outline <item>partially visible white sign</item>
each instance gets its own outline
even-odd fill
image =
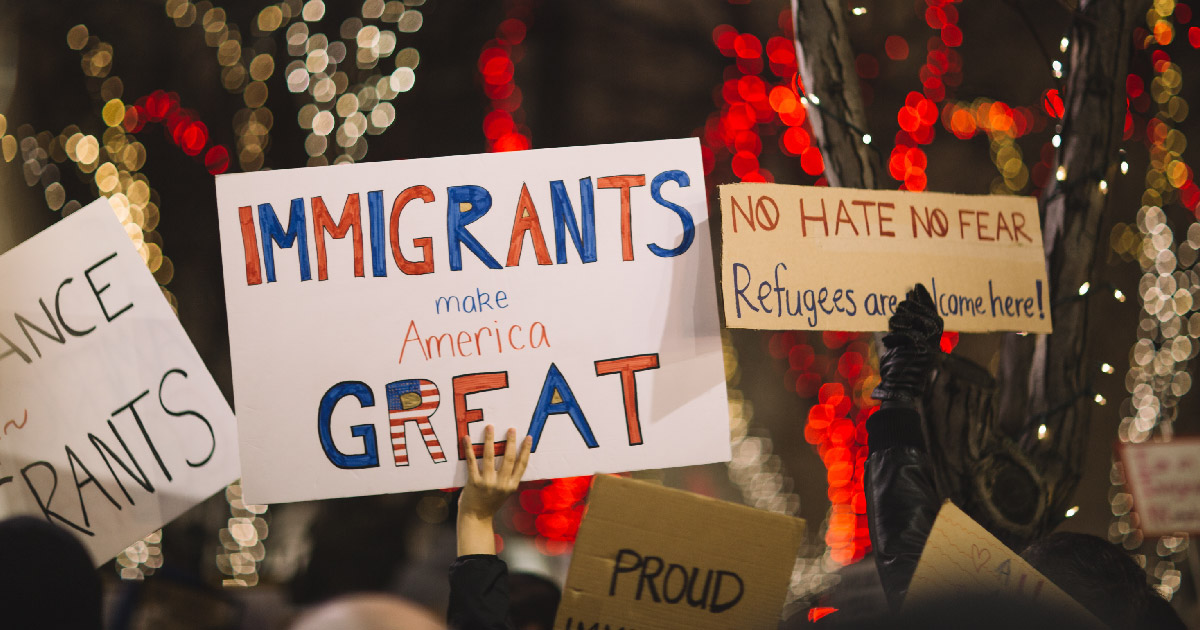
[[[23,514],[40,516],[77,534],[99,565],[238,478],[235,422],[228,405],[106,199],[102,197],[0,257],[0,459],[0,518]]]
[[[1180,533],[1200,533],[1200,438],[1182,438],[1168,442],[1125,444],[1121,446],[1121,458],[1124,464],[1126,481],[1133,497],[1133,506],[1139,516],[1141,528],[1146,535],[1166,535]]]

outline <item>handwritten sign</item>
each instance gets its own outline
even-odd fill
[[[1096,628],[1105,627],[1084,608],[952,503],[947,500],[939,511],[911,581],[904,605],[906,609],[913,605],[939,598],[943,601],[957,594],[994,594],[1043,602],[1055,609],[1077,614],[1081,620],[1094,622]]]
[[[636,628],[640,630],[672,630],[680,628],[735,628],[741,630],[776,629],[805,527],[802,520],[629,479],[598,475],[589,496],[588,509],[580,527],[554,628]]]
[[[529,479],[728,461],[729,455],[727,408],[699,142],[690,139],[225,175],[216,181],[246,499],[258,503],[444,488],[465,483],[461,435],[480,443],[485,423],[534,437]]]
[[[0,517],[27,514],[40,516],[77,534],[99,565],[239,477],[234,422],[229,407],[108,202],[101,198],[0,257],[0,438]]]
[[[1119,451],[1124,465],[1126,481],[1131,491],[1141,528],[1146,535],[1169,535],[1183,533],[1200,533],[1200,438],[1184,438],[1165,442],[1122,444]]]
[[[1028,197],[959,195],[746,183],[720,186],[723,249],[722,278],[726,325],[732,328],[882,331],[907,290],[920,281],[929,289],[948,330],[975,332],[1002,330],[1050,333],[1051,318],[1042,241],[1036,202]]]

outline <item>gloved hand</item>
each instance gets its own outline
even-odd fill
[[[911,405],[922,398],[928,381],[940,351],[940,339],[943,329],[943,322],[930,295],[923,285],[918,283],[898,306],[895,313],[889,320],[889,333],[882,339],[885,349],[880,358],[880,383],[873,392],[873,397],[882,402],[903,405]]]

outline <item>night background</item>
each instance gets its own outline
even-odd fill
[[[792,6],[780,0],[617,0],[598,2],[405,0],[244,2],[0,2],[0,252],[6,251],[100,195],[108,196],[234,410],[213,181],[220,173],[686,137],[701,138],[715,240],[720,238],[715,186],[742,180],[814,185],[828,184],[798,70]],[[1135,27],[1128,35],[1127,113],[1118,157],[1103,181],[1105,209],[1087,292],[1089,402],[1083,470],[1064,529],[1096,534],[1139,554],[1153,583],[1193,625],[1198,619],[1197,556],[1186,535],[1147,539],[1138,531],[1114,456],[1114,444],[1168,439],[1200,433],[1191,387],[1200,334],[1197,211],[1200,195],[1185,148],[1195,126],[1187,113],[1195,90],[1188,72],[1200,59],[1200,18],[1187,3],[1159,0],[1137,4]],[[842,7],[866,114],[867,145],[882,165],[881,189],[1040,196],[1055,183],[1070,26],[1085,17],[1074,3],[1027,0],[852,0]],[[355,590],[390,590],[442,612],[446,605],[445,570],[454,555],[455,494],[440,491],[268,506],[245,506],[236,483],[103,567],[115,627],[210,628],[281,627],[299,607]],[[884,606],[870,555],[861,478],[877,358],[871,334],[723,330],[735,459],[727,464],[634,473],[635,477],[805,518],[809,536],[795,573],[787,611],[803,616],[812,607]],[[531,482],[498,518],[506,557],[513,566],[564,578],[589,478]],[[1002,336],[949,333],[942,349],[997,373]]]

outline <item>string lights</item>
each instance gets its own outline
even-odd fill
[[[70,125],[57,135],[44,131],[35,133],[30,125],[21,125],[16,135],[7,134],[7,120],[0,114],[0,149],[6,162],[14,161],[19,150],[27,186],[41,186],[48,209],[68,215],[81,207],[81,202],[69,198],[58,165],[70,163],[96,193],[106,197],[146,265],[160,285],[164,295],[174,309],[178,308],[176,298],[166,287],[174,275],[173,263],[163,252],[162,236],[155,230],[159,221],[159,198],[142,169],[146,160],[146,148],[135,136],[149,123],[161,123],[171,141],[188,155],[199,156],[207,148],[206,159],[222,146],[208,146],[207,127],[191,112],[180,108],[177,97],[159,91],[132,104],[123,100],[124,84],[120,77],[112,73],[115,52],[113,46],[90,34],[82,23],[68,30],[66,41],[69,48],[80,52],[82,73],[98,83],[99,114],[106,128],[99,137],[84,133],[77,125]],[[123,579],[139,580],[151,574],[162,565],[161,542],[162,533],[159,529],[117,555],[115,568]],[[224,171],[224,164],[204,160],[211,173]]]
[[[1150,156],[1140,208],[1133,225],[1116,224],[1110,237],[1110,247],[1124,259],[1137,261],[1143,272],[1137,291],[1141,309],[1136,341],[1130,351],[1125,386],[1130,395],[1122,403],[1118,439],[1123,443],[1172,440],[1179,400],[1191,390],[1192,381],[1188,366],[1200,348],[1200,314],[1194,299],[1200,291],[1200,275],[1196,266],[1200,244],[1200,223],[1191,223],[1179,244],[1162,207],[1176,202],[1196,214],[1200,193],[1182,156],[1187,140],[1175,124],[1185,121],[1189,106],[1180,94],[1183,78],[1181,69],[1163,49],[1174,40],[1175,24],[1184,25],[1192,18],[1190,8],[1173,0],[1156,0],[1147,15],[1147,28],[1135,29],[1134,46],[1149,50],[1154,74],[1147,92],[1143,79],[1131,73],[1126,82],[1131,108],[1148,116],[1144,129]],[[1108,531],[1109,539],[1131,551],[1143,551],[1134,557],[1146,568],[1160,594],[1169,600],[1180,587],[1190,541],[1186,534],[1161,537],[1147,547],[1120,462],[1114,459],[1111,466],[1109,500],[1113,517]],[[1134,124],[1131,112],[1126,117],[1127,138]],[[1122,157],[1121,172],[1128,172],[1127,163]]]

